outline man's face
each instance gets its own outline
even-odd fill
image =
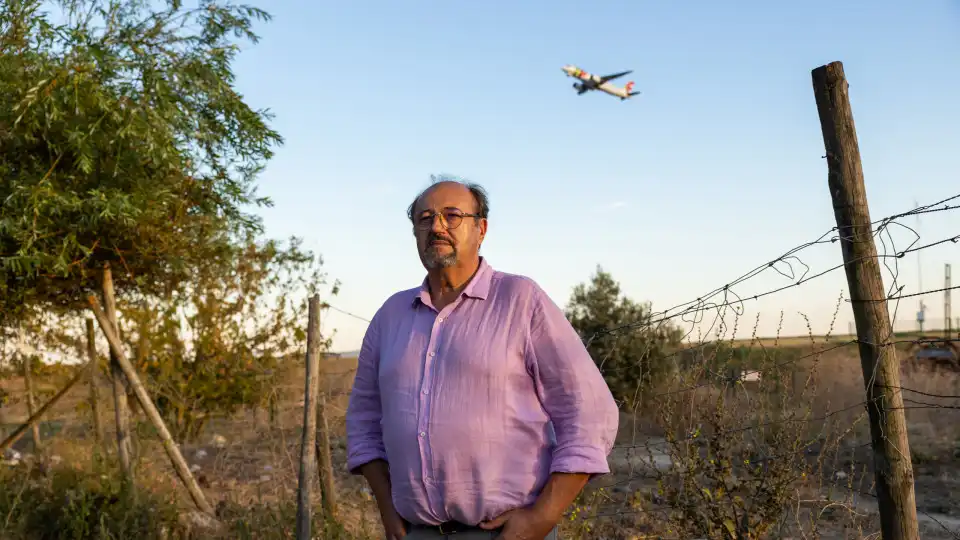
[[[477,254],[485,234],[487,225],[485,218],[478,220],[469,215],[477,212],[476,202],[472,194],[465,186],[452,182],[444,182],[431,187],[417,202],[414,211],[414,232],[421,261],[427,270],[454,266],[464,256],[469,257]]]

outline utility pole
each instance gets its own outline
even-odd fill
[[[924,299],[921,295],[918,299],[919,308],[916,316],[916,320],[918,324],[918,331],[921,337],[923,337],[924,329],[924,325],[926,321],[926,311],[927,307],[924,302]],[[918,251],[917,254],[918,276],[918,293],[923,293],[922,276],[922,251]],[[916,215],[916,228],[917,234],[920,234],[921,216],[919,212]],[[915,200],[915,211],[920,209],[919,203]]]
[[[857,137],[842,62],[834,62],[812,70],[812,79],[828,164],[828,184],[835,215],[857,333],[858,344],[867,399],[882,536],[884,540],[919,540],[919,535],[914,488],[914,481],[900,379],[900,363],[892,339],[892,330],[872,228]]]
[[[919,305],[919,309],[916,316],[920,334],[922,335],[924,331],[924,326],[926,311],[926,307],[922,296],[918,298]],[[918,277],[918,293],[923,293],[922,278],[922,251],[917,251]],[[918,234],[919,234],[921,222],[920,217],[919,211],[916,215],[916,228]],[[915,199],[915,210],[919,210],[919,204]]]
[[[951,322],[951,272],[951,266],[948,262],[945,266],[944,317],[945,325],[944,331],[946,338],[950,338],[952,333]]]

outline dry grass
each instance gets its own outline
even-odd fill
[[[703,366],[727,365],[716,343],[699,350],[704,357],[685,364],[677,378],[649,392],[645,409],[621,417],[621,429],[611,462],[614,473],[585,494],[571,519],[571,528],[586,538],[662,537],[667,538],[727,537],[736,534],[776,538],[875,538],[879,531],[870,440],[864,400],[864,386],[856,346],[841,346],[847,339],[835,338],[810,339],[802,348],[795,340],[753,340],[752,345],[760,354],[761,382],[723,381],[724,370]],[[924,538],[960,538],[960,402],[960,373],[912,369],[906,342],[898,347],[905,366],[902,382],[906,395],[921,533]],[[752,346],[750,340],[729,340],[730,347]]]
[[[864,538],[877,533],[876,507],[867,494],[872,488],[872,466],[863,402],[863,383],[855,348],[844,346],[790,365],[776,388],[747,383],[726,387],[707,385],[658,401],[656,406],[635,415],[623,414],[617,447],[611,457],[612,474],[598,480],[582,495],[561,528],[565,538],[686,538],[697,529],[696,520],[721,520],[726,508],[746,508],[754,521],[766,520],[767,536]],[[248,411],[210,423],[200,443],[181,447],[209,498],[218,507],[229,538],[292,538],[303,394],[302,367],[291,367],[277,390],[281,405],[276,423],[271,424],[265,411]],[[959,403],[930,395],[960,395],[960,379],[956,374],[906,370],[902,385],[914,391],[906,396],[924,404],[907,410],[917,481],[918,509],[951,527],[960,529],[960,478],[960,410],[930,407]],[[327,537],[376,538],[381,534],[377,511],[361,479],[345,474],[344,415],[356,359],[325,360],[325,389],[331,397],[327,409],[341,506],[340,529],[330,530]],[[59,456],[60,466],[87,472],[97,470],[85,388],[76,388],[52,410],[44,426],[45,456]],[[182,510],[191,509],[187,495],[176,482],[170,464],[143,421],[138,427],[137,489],[158,501],[170,500]],[[717,487],[736,478],[735,492],[743,501],[712,504],[691,498],[695,491],[683,485],[681,471],[718,495]],[[0,411],[0,423],[9,427],[25,418],[21,378],[0,381],[12,397]],[[736,466],[723,471],[708,468],[710,454],[766,463],[758,473]],[[790,488],[777,496],[762,495],[747,480],[780,477]],[[933,520],[924,519],[924,538],[950,538]],[[37,384],[49,393],[63,381],[46,378]],[[16,447],[26,454],[31,450],[29,434]],[[699,441],[684,439],[691,429],[700,429]],[[109,401],[105,400],[105,421],[113,417]],[[796,426],[777,431],[763,423]],[[802,348],[800,356],[807,356],[811,347],[824,347],[822,343]],[[690,379],[681,378],[676,385],[689,385]],[[757,506],[764,496],[768,509]],[[792,415],[803,422],[783,421]]]
[[[960,375],[951,371],[917,368],[900,352],[905,365],[901,377],[901,385],[904,389],[905,411],[910,431],[911,448],[925,454],[955,457],[954,452],[960,449],[960,410],[957,399],[960,394]],[[816,404],[820,414],[853,407],[863,401],[864,383],[859,358],[854,347],[851,346],[824,354],[818,375],[820,390]],[[848,418],[863,411],[862,409],[846,414]],[[867,431],[861,431],[860,435],[867,436]]]
[[[232,417],[212,420],[202,439],[195,444],[181,444],[181,452],[194,469],[195,474],[211,504],[215,505],[227,527],[223,538],[292,538],[294,532],[303,386],[302,368],[292,367],[283,377],[284,382],[275,389],[281,401],[276,420],[272,425],[265,410],[244,411]],[[327,409],[331,430],[331,443],[340,503],[336,537],[361,539],[375,537],[379,529],[375,505],[364,493],[362,479],[347,475],[343,468],[345,460],[344,412],[355,362],[333,360],[324,365],[326,376],[322,383],[330,396]],[[43,426],[43,451],[47,463],[57,462],[60,468],[90,472],[98,469],[86,387],[77,387],[52,409]],[[138,492],[150,497],[174,499],[182,512],[193,509],[186,491],[178,484],[168,459],[149,425],[141,417],[137,423],[135,474]],[[26,418],[21,378],[8,378],[0,383],[12,396],[0,419],[7,432]],[[34,451],[29,433],[14,446],[25,458]],[[106,398],[103,403],[106,426],[114,413]],[[107,447],[112,451],[114,432],[109,431]],[[51,389],[60,381],[43,381]],[[109,396],[109,390],[104,386],[100,396]],[[27,474],[28,467],[23,463],[18,469]]]
[[[807,348],[813,345],[835,344],[845,342],[853,342],[858,336],[847,334],[832,334],[828,336],[812,336],[808,335],[786,336],[759,338],[750,338],[734,339],[730,342],[735,345],[749,345],[769,347],[796,347]],[[944,335],[942,330],[921,333],[913,331],[903,332],[896,332],[896,339],[940,338]]]

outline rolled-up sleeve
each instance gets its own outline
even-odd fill
[[[346,413],[347,455],[347,467],[350,473],[358,475],[360,466],[378,459],[387,460],[383,440],[381,423],[382,413],[378,377],[380,356],[379,337],[379,316],[374,316],[365,334],[358,358],[358,365]]]
[[[596,475],[609,473],[607,458],[613,447],[618,430],[619,412],[615,401],[599,370],[581,340],[560,309],[541,289],[537,288],[533,303],[528,351],[530,366],[541,401],[554,426],[557,444],[553,452],[550,472],[577,473]]]

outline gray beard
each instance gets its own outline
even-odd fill
[[[442,255],[435,249],[428,248],[424,256],[424,262],[427,269],[432,270],[451,267],[455,265],[458,257],[456,248],[451,246],[452,250],[450,253]]]

